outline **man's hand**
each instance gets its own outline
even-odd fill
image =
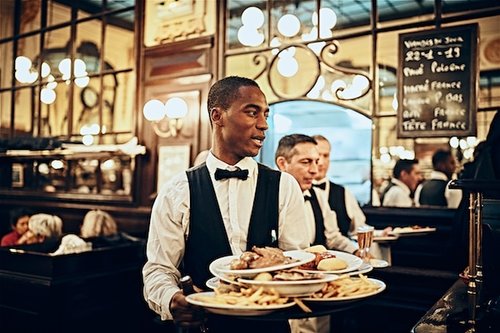
[[[185,296],[181,290],[173,295],[172,299],[170,303],[170,311],[172,314],[175,324],[181,327],[198,327],[204,323],[204,312],[202,308],[192,305],[187,302]]]

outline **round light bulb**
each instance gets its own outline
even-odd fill
[[[42,63],[41,72],[41,76],[44,78],[48,76],[50,74],[51,70],[50,66],[45,62]]]
[[[244,25],[256,29],[262,27],[265,19],[262,10],[256,7],[247,7],[243,12],[241,18],[243,26]]]
[[[28,70],[30,69],[32,65],[32,61],[28,58],[24,56],[18,56],[15,60],[15,69],[18,70]]]
[[[158,121],[165,117],[166,113],[165,106],[162,102],[156,99],[152,99],[145,103],[144,107],[143,108],[143,114],[146,119],[150,121]]]
[[[54,90],[46,88],[42,88],[40,98],[41,102],[42,102],[45,104],[51,104],[54,102],[56,98],[56,94]]]
[[[166,113],[167,117],[174,119],[177,119],[182,118],[186,116],[188,112],[188,106],[184,99],[183,99],[179,97],[172,97],[165,103]]]
[[[238,39],[240,43],[246,46],[256,47],[257,46],[261,45],[264,41],[265,38],[263,34],[254,28],[249,27],[244,25],[245,26],[240,27],[238,31]]]
[[[288,37],[292,37],[296,35],[300,30],[300,21],[295,15],[291,14],[286,14],[279,19],[277,27],[279,32],[284,36]]]
[[[295,58],[291,57],[279,57],[277,65],[277,69],[280,74],[285,77],[292,77],[297,74],[299,66],[298,63]]]
[[[88,134],[82,137],[82,143],[87,146],[89,146],[93,144],[94,140],[93,136]]]

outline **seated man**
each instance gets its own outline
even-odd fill
[[[328,179],[327,174],[330,164],[330,159],[331,145],[327,138],[321,135],[316,135],[312,137],[316,140],[320,157],[318,165],[318,171],[313,182],[313,186],[317,192],[327,196],[330,207],[336,214],[339,228],[342,234],[347,237],[360,226],[365,225],[366,218],[357,201],[353,194],[346,188],[338,184],[332,182]]]
[[[421,180],[421,174],[417,159],[399,159],[396,163],[393,169],[393,177],[388,185],[384,190],[381,199],[382,206],[405,207],[410,207],[414,206],[413,194]]]
[[[456,161],[450,150],[443,150],[439,149],[433,154],[432,158],[433,170],[429,179],[420,185],[418,187],[415,194],[415,202],[416,206],[425,205],[439,206],[451,208],[457,208],[461,199],[461,190],[449,189],[448,185],[451,180],[456,168]]]

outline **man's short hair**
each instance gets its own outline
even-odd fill
[[[452,152],[449,150],[439,149],[433,154],[432,159],[432,164],[434,169],[437,169],[439,164],[444,162],[445,163],[446,163],[448,159],[452,156]]]
[[[275,162],[279,156],[282,156],[289,162],[296,152],[295,146],[301,143],[312,143],[316,145],[317,141],[312,137],[307,135],[301,134],[290,134],[292,135],[287,135],[281,138],[278,145],[275,155]]]
[[[315,142],[321,141],[325,141],[329,144],[330,144],[329,140],[324,136],[319,134],[315,135],[314,135],[311,137],[317,141]]]
[[[236,76],[229,76],[218,81],[213,84],[209,91],[207,103],[208,110],[209,114],[211,110],[216,107],[220,107],[225,110],[229,108],[232,103],[239,97],[239,88],[243,86],[252,86],[260,88],[258,84],[253,80],[248,78]]]
[[[405,172],[410,173],[412,170],[414,165],[418,163],[418,159],[399,159],[396,163],[393,169],[393,177],[397,179],[399,179],[402,172],[403,171],[407,171]]]

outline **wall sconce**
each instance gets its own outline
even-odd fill
[[[179,97],[172,97],[163,104],[160,100],[154,99],[150,100],[145,103],[143,109],[143,114],[146,119],[150,121],[155,132],[159,136],[164,138],[171,137],[177,137],[181,132],[183,124],[182,118],[186,116],[188,112],[188,106],[185,100]]]

